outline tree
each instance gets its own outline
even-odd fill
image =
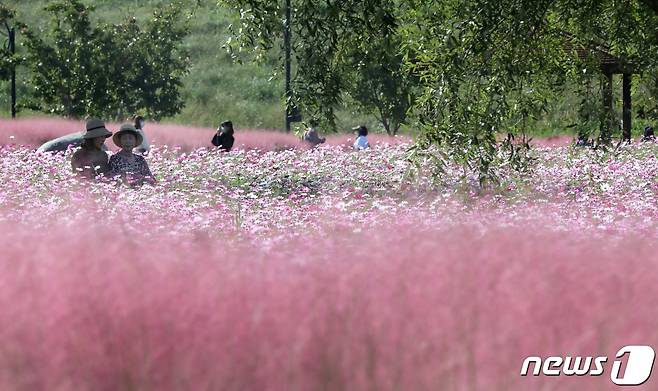
[[[592,80],[603,75],[596,57],[584,60],[567,47],[581,48],[606,47],[614,55],[633,65],[637,73],[655,69],[656,59],[646,54],[656,52],[656,14],[642,2],[632,0],[591,2],[582,0],[547,1],[543,0],[514,0],[490,1],[458,0],[446,1],[410,1],[401,14],[403,49],[408,56],[408,68],[422,80],[423,89],[415,109],[423,132],[425,144],[439,144],[451,150],[453,158],[477,170],[483,180],[493,177],[492,165],[501,151],[495,136],[501,132],[518,135],[527,119],[540,114],[548,99],[561,91],[567,84],[581,82],[583,72]],[[601,133],[601,141],[607,141],[610,135]]]
[[[13,68],[15,67],[17,59],[10,52],[8,44],[0,45],[0,80],[7,80],[9,79]],[[7,34],[7,37],[12,27],[13,21],[15,16],[15,12],[6,6],[0,4],[0,31],[5,30],[6,33],[2,32],[1,34]]]
[[[179,113],[184,106],[179,92],[182,85],[181,78],[187,73],[189,66],[188,54],[179,47],[188,32],[187,25],[179,23],[183,10],[182,3],[176,3],[162,9],[157,9],[150,20],[141,29],[133,17],[121,24],[113,26],[112,38],[106,43],[108,51],[114,49],[120,60],[113,63],[115,73],[123,79],[122,84],[131,88],[117,89],[117,106],[120,112],[129,113],[144,111],[149,117],[157,119]]]
[[[94,26],[89,20],[93,8],[86,7],[80,0],[64,0],[51,3],[45,8],[52,17],[50,31],[43,37],[29,29],[25,29],[28,63],[31,69],[35,95],[30,107],[47,112],[77,118],[88,116],[121,119],[140,110],[155,119],[176,114],[182,109],[183,103],[179,91],[182,76],[188,71],[189,63],[186,53],[179,47],[188,30],[187,24],[181,22],[183,3],[173,3],[154,12],[153,17],[142,29],[132,17],[119,24],[109,25],[102,22]]]
[[[294,41],[293,50],[296,66],[296,72],[293,82],[293,103],[312,117],[321,119],[324,126],[335,129],[335,110],[343,105],[343,96],[349,96],[363,109],[375,113],[389,133],[394,134],[405,119],[411,96],[410,79],[406,78],[402,68],[402,59],[395,47],[395,36],[396,20],[393,14],[397,2],[390,0],[300,1],[292,1],[292,34]],[[284,12],[280,1],[220,0],[220,4],[240,10],[240,29],[235,29],[228,46],[233,53],[246,51],[255,52],[258,58],[262,58],[265,52],[276,50],[283,32]]]
[[[647,0],[467,0],[351,1],[301,0],[295,3],[295,50],[298,63],[297,96],[312,107],[336,107],[343,92],[355,93],[350,87],[371,82],[380,87],[395,80],[395,75],[404,75],[414,88],[409,111],[422,136],[418,143],[418,151],[435,144],[445,152],[444,156],[477,173],[482,183],[496,179],[496,167],[511,163],[523,169],[523,153],[529,146],[523,141],[520,149],[508,140],[525,140],[525,130],[568,85],[605,79],[599,57],[580,58],[578,50],[595,53],[598,47],[632,65],[635,73],[652,74],[658,70],[658,57],[651,55],[658,50],[658,17],[656,4]],[[282,24],[279,1],[222,0],[221,3],[241,9],[240,48],[255,48],[260,51],[273,49]],[[590,97],[601,94],[604,83],[594,93],[588,88],[580,89],[587,94],[580,112],[583,120],[610,119]],[[401,68],[382,66],[383,72],[359,64],[390,64],[396,57],[402,60]],[[605,143],[612,139],[609,129],[603,128],[599,135],[600,142]],[[507,135],[506,142],[499,142],[500,133]],[[383,93],[391,97],[401,97],[400,93]]]
[[[0,47],[0,80],[10,80],[10,92],[11,106],[10,110],[12,118],[15,118],[17,113],[16,104],[16,70],[21,60],[15,55],[16,35],[16,31],[17,27],[21,27],[22,23],[14,21],[15,14],[13,10],[5,6],[0,4],[0,34],[6,34],[2,30],[6,30],[7,41],[7,45]]]
[[[402,124],[406,122],[408,110],[412,107],[415,99],[415,88],[419,81],[403,69],[403,58],[399,51],[400,43],[396,36],[376,36],[360,40],[347,52],[348,68],[351,72],[346,72],[348,79],[346,90],[364,112],[373,113],[389,135],[396,135]]]
[[[562,57],[559,33],[544,25],[545,7],[537,1],[432,1],[412,2],[402,11],[402,49],[406,56],[408,69],[422,81],[422,90],[416,106],[416,118],[422,134],[420,146],[438,145],[447,150],[451,159],[478,173],[481,183],[496,178],[495,165],[500,156],[497,135],[503,131],[513,137],[524,132],[527,121],[540,113],[549,96],[548,91],[552,85],[559,84],[559,67]]]

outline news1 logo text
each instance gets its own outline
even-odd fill
[[[554,356],[543,359],[539,357],[531,356],[524,360],[521,369],[521,376],[541,376],[603,376],[610,362],[607,356],[591,357]],[[610,378],[613,383],[620,386],[638,386],[643,384],[650,378],[655,358],[655,351],[651,346],[631,345],[619,349],[610,369]]]

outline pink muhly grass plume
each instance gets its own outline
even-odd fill
[[[71,133],[77,132],[81,132],[85,130],[84,122],[80,121],[57,118],[26,118],[10,119],[2,118],[0,121],[0,145],[6,145],[13,144],[37,147],[49,140]]]
[[[658,254],[653,243],[631,236],[616,240],[581,232],[555,233],[543,219],[525,227],[500,227],[493,217],[490,223],[421,229],[405,225],[353,233],[336,230],[331,239],[298,236],[269,249],[258,242],[210,240],[201,236],[192,241],[178,241],[166,235],[143,238],[132,236],[115,223],[100,229],[83,229],[73,234],[57,227],[37,233],[27,227],[0,225],[4,261],[0,267],[0,389],[105,390],[230,390],[460,390],[465,389],[522,390],[570,387],[581,390],[611,389],[610,377],[519,377],[520,366],[526,356],[575,355],[614,355],[619,347],[630,344],[658,345],[658,336],[655,332]],[[655,388],[654,379],[646,387]]]
[[[0,119],[0,145],[22,145],[36,148],[47,141],[71,133],[84,131],[86,122],[59,118],[36,117],[36,118]],[[145,130],[151,143],[161,146],[179,147],[185,151],[189,151],[201,147],[212,147],[210,141],[217,129],[162,123],[147,122]],[[242,129],[235,123],[236,128],[234,149],[273,151],[288,149],[308,149],[309,145],[301,140],[295,135],[276,130],[258,129]],[[413,143],[413,138],[406,135],[391,136],[371,132],[368,137],[370,145],[375,146],[409,144]],[[572,145],[576,139],[572,136],[560,135],[532,139],[531,144],[538,147],[558,147]],[[334,134],[328,133],[321,136],[327,138],[326,145],[342,147],[349,150],[357,136],[353,134]],[[121,123],[107,123],[108,130],[115,131],[119,129]],[[110,140],[108,146],[112,151],[116,149]]]
[[[565,146],[574,145],[576,141],[576,137],[572,136],[564,135],[557,135],[555,136],[551,136],[543,138],[533,138],[530,144],[534,146],[541,147],[560,147]]]

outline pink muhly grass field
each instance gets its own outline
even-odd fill
[[[85,131],[85,122],[58,118],[26,118],[24,119],[0,119],[0,145],[16,144],[36,148],[45,142],[70,133]],[[160,146],[179,147],[187,151],[201,147],[212,147],[211,140],[216,130],[212,128],[193,127],[182,125],[147,122],[145,131],[151,144]],[[235,138],[235,149],[271,151],[287,149],[308,149],[309,145],[293,134],[288,134],[282,131],[245,129],[240,128],[239,124],[235,124],[236,129]],[[369,137],[371,145],[389,144],[394,145],[410,142],[410,137],[392,137],[374,134]],[[351,147],[355,136],[345,135],[328,135],[326,145]],[[114,132],[120,128],[120,123],[107,123],[108,129]],[[112,150],[117,149],[110,140],[106,145]]]
[[[14,144],[30,146],[35,148],[47,141],[71,133],[85,131],[85,121],[78,121],[55,118],[28,118],[15,120],[5,119],[0,119],[0,144]],[[145,129],[150,143],[154,145],[167,145],[173,147],[177,146],[187,150],[205,146],[212,147],[211,140],[216,130],[211,128],[202,128],[171,124],[162,124],[148,122]],[[239,149],[259,149],[270,150],[280,148],[294,147],[302,144],[295,136],[275,131],[266,131],[244,130],[237,127],[235,147]],[[120,127],[120,123],[107,123],[108,130],[115,132]],[[110,140],[106,145],[112,149],[116,149]]]
[[[656,178],[658,144],[649,143],[621,146],[613,157],[592,149],[536,148],[531,174],[501,169],[502,184],[484,191],[456,165],[448,165],[440,181],[431,180],[433,161],[408,162],[406,143],[351,153],[330,145],[315,150],[245,151],[222,153],[202,148],[179,154],[158,145],[145,157],[159,183],[134,190],[115,181],[86,182],[75,177],[70,166],[71,150],[58,154],[35,153],[33,148],[0,146],[0,390],[438,390],[611,390],[610,371],[617,349],[627,345],[658,345],[656,328],[658,281]],[[606,356],[610,358],[601,377],[520,377],[521,364],[527,356]],[[638,389],[657,389],[655,376]],[[162,132],[185,136],[186,129]]]
[[[298,237],[272,248],[256,243],[211,240],[202,236],[188,243],[163,234],[140,241],[117,224],[98,229],[82,229],[74,234],[56,227],[43,232],[1,224],[0,303],[0,390],[519,390],[553,389],[596,390],[612,388],[608,370],[603,377],[520,377],[520,367],[526,356],[575,355],[607,355],[612,357],[621,346],[632,344],[657,345],[658,252],[652,243],[633,236],[612,239],[581,232],[557,233],[549,229],[551,222],[538,218],[534,226],[501,228],[495,220],[484,224],[421,229],[406,225],[351,233],[335,230],[332,238]],[[644,389],[655,389],[656,379],[649,380]]]

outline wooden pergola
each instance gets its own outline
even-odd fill
[[[586,48],[581,45],[575,44],[572,35],[564,34],[571,38],[565,46],[565,50],[572,53],[575,52],[580,60],[586,61],[593,58],[598,63],[605,78],[602,90],[602,98],[605,111],[605,115],[602,119],[600,126],[602,138],[606,141],[610,141],[613,127],[615,126],[615,118],[613,108],[613,76],[619,74],[623,76],[622,89],[622,100],[623,104],[622,115],[622,139],[625,141],[631,141],[631,87],[633,71],[633,67],[628,62],[621,58],[610,54],[607,48],[591,44]]]

